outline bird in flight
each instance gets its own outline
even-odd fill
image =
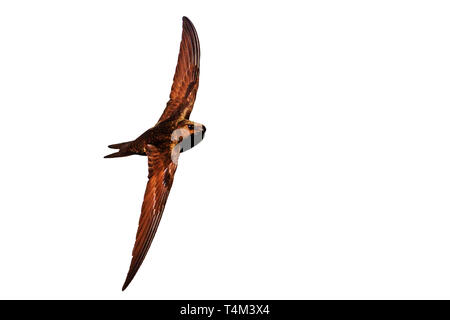
[[[110,145],[109,148],[120,150],[104,157],[107,158],[123,157],[136,154],[148,156],[148,180],[144,196],[130,267],[122,289],[125,290],[135,276],[143,261],[149,249],[157,229],[172,185],[180,154],[196,145],[203,139],[206,129],[204,125],[190,121],[189,117],[193,108],[199,84],[200,50],[199,40],[195,27],[187,17],[183,17],[183,25],[182,36],[176,69],[170,94],[170,98],[157,124],[132,141]]]

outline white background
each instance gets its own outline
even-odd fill
[[[253,1],[201,2],[97,1],[2,1],[0,5],[0,298],[159,298],[311,299],[316,298],[450,298],[450,93],[450,5],[445,1]],[[145,157],[102,159],[110,151],[106,145],[133,139],[157,122],[168,98],[181,36],[181,16],[187,15],[197,27],[202,50],[200,87],[191,120],[205,124],[208,129],[204,142],[182,155],[170,197],[158,231],[147,258],[128,290],[120,292],[131,258],[147,174]]]

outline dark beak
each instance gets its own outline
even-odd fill
[[[203,125],[202,126],[202,140],[204,137],[204,135],[206,131],[206,127]]]

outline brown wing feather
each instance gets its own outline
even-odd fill
[[[193,108],[199,83],[200,61],[200,46],[198,36],[194,26],[188,18],[183,17],[183,29],[177,65],[170,94],[170,98],[164,111],[158,122],[161,122],[168,119],[180,119],[178,118],[188,119]]]
[[[125,290],[134,277],[142,263],[149,249],[159,224],[172,184],[175,172],[177,167],[176,160],[173,162],[170,153],[161,151],[153,145],[147,145],[146,151],[148,157],[149,177],[141,210],[141,214],[135,243],[132,254],[132,259],[128,273],[124,284],[122,290]],[[178,157],[178,152],[174,157]]]

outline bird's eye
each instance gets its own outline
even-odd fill
[[[194,125],[190,124],[189,123],[188,127],[191,131],[192,130],[194,129]]]

